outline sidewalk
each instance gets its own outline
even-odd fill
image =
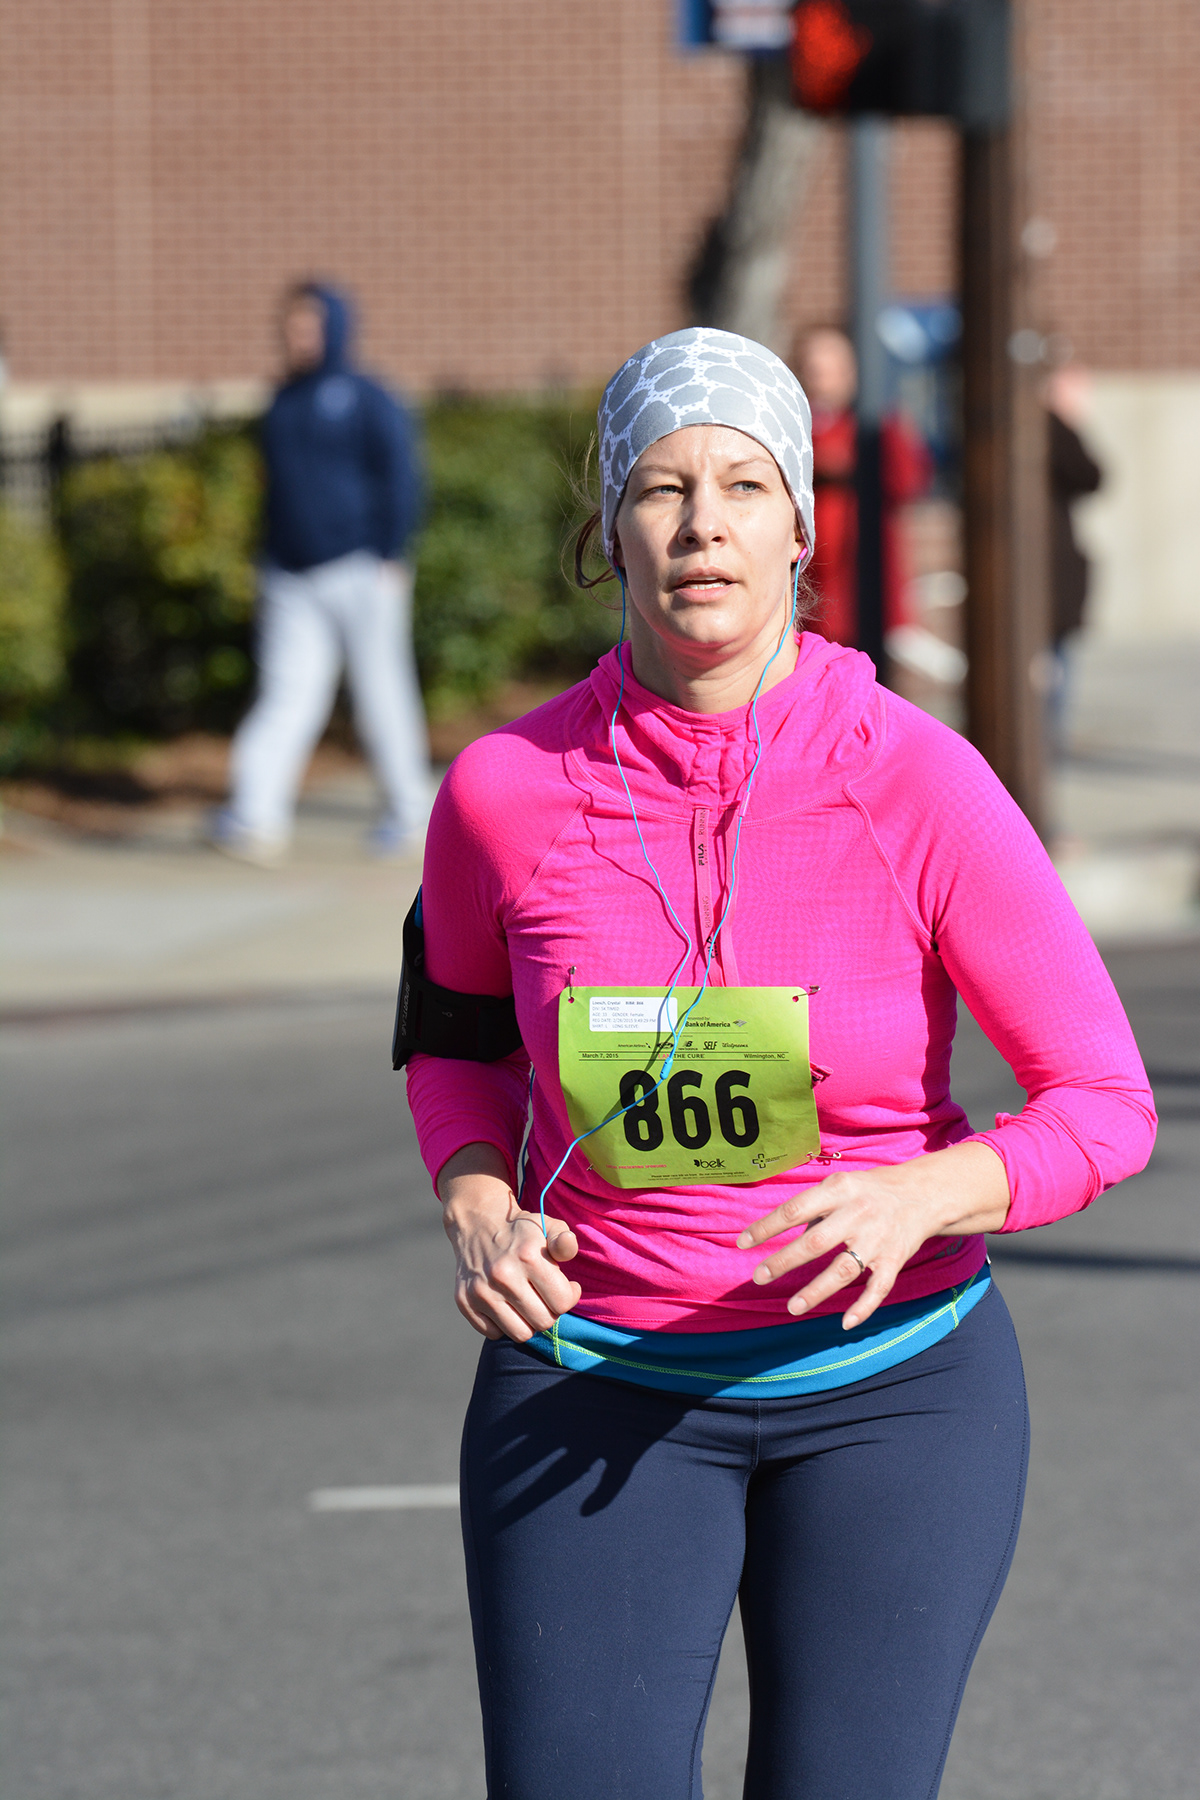
[[[369,861],[361,844],[375,813],[373,784],[365,772],[340,776],[307,793],[300,806],[293,856],[278,872],[249,868],[219,856],[201,842],[205,813],[199,808],[156,814],[130,838],[97,840],[19,813],[7,812],[0,850],[0,931],[4,960],[2,1016],[121,1005],[234,1000],[259,994],[336,988],[393,991],[399,978],[401,925],[420,879],[420,851],[384,867]]]
[[[309,790],[301,804],[293,859],[281,871],[267,872],[227,862],[200,843],[204,814],[198,807],[153,813],[133,836],[103,840],[10,811],[0,849],[0,925],[5,967],[0,1017],[109,1007],[234,1002],[258,995],[341,989],[393,993],[399,971],[401,922],[421,877],[419,853],[393,867],[373,865],[361,846],[374,812],[374,788],[365,769],[340,774]],[[1089,927],[1102,945],[1200,936],[1200,643],[1143,647],[1084,644],[1074,658],[1068,713],[1069,756],[1052,778],[1050,799],[1059,868]]]
[[[1067,756],[1052,774],[1047,804],[1055,834],[1053,849],[1060,874],[1092,933],[1102,944],[1200,936],[1200,641],[1146,644],[1096,643],[1084,638],[1071,653],[1067,692]]]

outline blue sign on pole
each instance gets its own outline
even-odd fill
[[[695,49],[707,47],[712,43],[711,24],[711,0],[677,0],[677,35],[680,48]]]
[[[678,38],[681,47],[692,49],[714,47],[754,54],[771,54],[787,49],[792,39],[792,5],[789,0],[677,0]]]

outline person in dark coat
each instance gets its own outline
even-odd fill
[[[1100,489],[1104,474],[1079,435],[1086,402],[1089,374],[1077,364],[1067,364],[1054,371],[1046,380],[1042,396],[1047,413],[1048,437],[1051,645],[1047,699],[1047,735],[1050,748],[1060,756],[1066,748],[1066,720],[1069,665],[1065,642],[1082,627],[1088,594],[1090,567],[1075,534],[1072,512],[1074,502]]]
[[[1086,448],[1077,428],[1082,415],[1085,372],[1070,364],[1048,378],[1045,396],[1048,415],[1051,526],[1052,638],[1056,653],[1066,638],[1081,627],[1087,596],[1090,565],[1077,542],[1072,517],[1072,502],[1097,491],[1103,482],[1103,472]]]

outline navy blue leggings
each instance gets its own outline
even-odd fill
[[[462,1469],[464,1535],[484,1727],[489,1800],[700,1800],[701,1741],[719,1653],[735,1598],[739,1598],[750,1672],[751,1714],[746,1800],[933,1800],[969,1668],[1008,1571],[1017,1535],[1027,1460],[1028,1418],[1019,1353],[1006,1305],[993,1287],[953,1333],[915,1358],[853,1386],[802,1398],[698,1400],[555,1368],[506,1340],[485,1344],[464,1431]]]

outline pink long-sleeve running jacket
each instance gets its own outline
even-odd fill
[[[1145,1166],[1156,1122],[1144,1068],[1111,980],[1035,834],[981,757],[958,735],[876,684],[866,656],[803,633],[796,670],[757,702],[763,753],[742,828],[734,903],[717,943],[712,984],[818,986],[810,1005],[810,1059],[828,1074],[815,1089],[824,1155],[838,1155],[750,1185],[622,1191],[597,1176],[577,1147],[547,1198],[546,1209],[577,1232],[581,1315],[620,1328],[707,1332],[783,1323],[790,1283],[758,1289],[749,1278],[762,1253],[735,1246],[742,1227],[830,1170],[894,1164],[978,1135],[1005,1163],[1012,1199],[1006,1231],[1040,1225],[1087,1206],[1106,1187]],[[575,986],[666,986],[683,947],[643,858],[609,742],[622,656],[626,663],[616,743],[650,856],[697,949],[679,982],[700,985],[704,943],[725,902],[736,818],[757,748],[748,710],[701,716],[673,706],[637,684],[626,647],[609,653],[586,682],[466,749],[449,770],[433,812],[425,855],[423,912],[429,979],[458,991],[514,996],[525,1054],[490,1065],[414,1056],[407,1085],[423,1155],[433,1179],[451,1154],[472,1141],[496,1145],[514,1170],[526,1118],[529,1058],[535,1071],[527,1207],[572,1141],[557,1068],[557,1004],[573,964]],[[949,1090],[957,994],[961,996],[1028,1094],[1023,1111],[976,1135]],[[969,1277],[984,1261],[983,1238],[930,1238],[902,1271],[889,1299],[916,1299]],[[851,1289],[815,1311],[844,1311]]]

